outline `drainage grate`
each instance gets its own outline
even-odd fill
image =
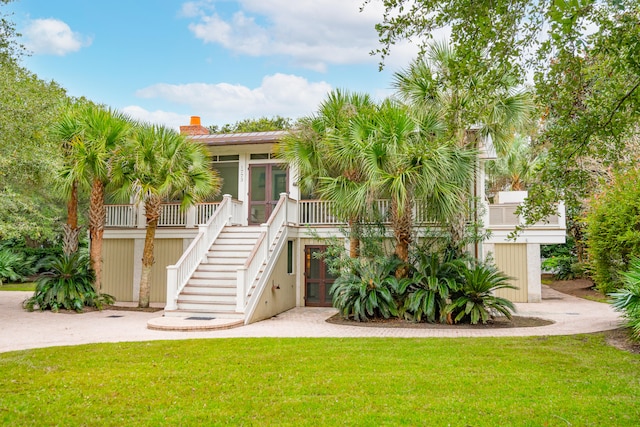
[[[120,318],[125,316],[122,315],[110,315],[106,317],[110,318]]]
[[[212,320],[216,318],[212,317],[197,317],[193,316],[195,317],[188,317],[184,319],[186,320]]]

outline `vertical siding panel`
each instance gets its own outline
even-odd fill
[[[154,254],[155,262],[152,268],[151,279],[151,294],[150,298],[151,302],[166,302],[166,266],[175,264],[183,252],[183,239],[157,239],[154,243],[155,247]]]
[[[519,288],[517,290],[505,289],[497,291],[496,295],[506,298],[514,302],[527,302],[528,298],[527,263],[527,257],[526,244],[495,244],[495,254],[494,254],[496,266],[507,275],[513,278],[510,282]]]
[[[118,301],[132,301],[133,283],[134,253],[134,239],[103,239],[103,248],[103,292],[113,296]]]

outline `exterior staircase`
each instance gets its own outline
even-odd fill
[[[237,285],[238,269],[244,266],[254,247],[261,233],[261,228],[257,226],[226,226],[211,246],[204,261],[200,263],[180,294],[177,301],[178,309],[168,315],[181,316],[195,316],[236,319],[244,319],[244,313],[237,311]]]

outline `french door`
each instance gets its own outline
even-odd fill
[[[287,172],[286,166],[279,164],[265,164],[263,165],[249,165],[249,177],[250,181],[249,196],[249,215],[248,222],[251,224],[260,224],[266,222],[271,214],[280,197],[280,194],[288,191]]]

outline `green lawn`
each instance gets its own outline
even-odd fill
[[[35,282],[26,282],[22,283],[11,283],[9,284],[5,283],[0,286],[0,291],[35,291],[35,286],[36,286]]]
[[[2,425],[179,426],[228,425],[355,426],[607,426],[638,425],[640,414],[640,357],[605,345],[601,334],[563,337],[453,339],[224,339],[105,344],[41,349],[0,354],[0,420]]]

